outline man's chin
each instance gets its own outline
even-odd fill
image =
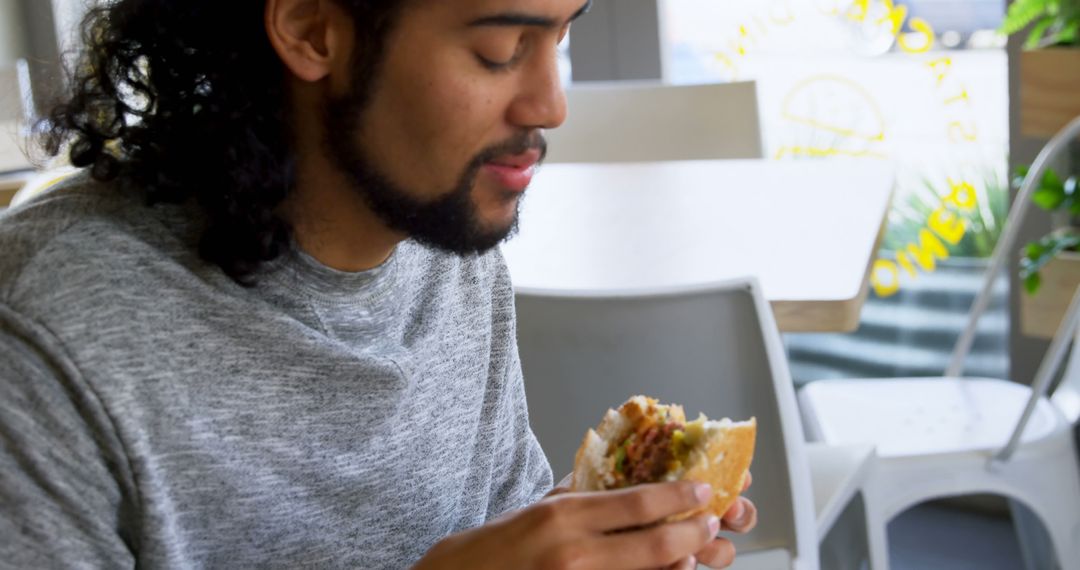
[[[463,234],[418,232],[411,235],[412,239],[426,245],[446,252],[464,256],[468,255],[483,254],[493,249],[503,242],[513,237],[518,231],[516,216],[510,223],[505,223],[498,226],[490,225],[483,228],[473,227],[472,231]]]
[[[476,234],[474,242],[476,246],[475,251],[482,253],[486,252],[494,248],[500,244],[514,237],[518,231],[517,217],[515,216],[511,222],[503,224],[499,226],[489,227],[486,231]]]

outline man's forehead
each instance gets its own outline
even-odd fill
[[[505,16],[517,16],[553,24],[557,26],[561,26],[581,15],[591,6],[592,0],[458,0],[447,4],[455,4],[455,11],[470,20],[488,19],[497,23],[499,18]],[[446,0],[435,0],[442,2]]]

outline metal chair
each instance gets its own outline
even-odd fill
[[[1048,389],[1080,322],[1080,293],[1074,298],[1031,387],[999,379],[962,377],[963,363],[973,341],[978,321],[990,299],[994,281],[1014,245],[1032,193],[1050,160],[1070,140],[1080,134],[1080,116],[1052,138],[1037,157],[1014,202],[982,286],[944,376],[931,378],[828,380],[813,382],[800,390],[799,397],[807,433],[813,440],[839,445],[866,443],[876,445],[879,459],[870,476],[865,497],[870,530],[874,570],[888,569],[886,525],[892,518],[917,503],[936,498],[977,493],[996,493],[1021,503],[1046,525],[1059,566],[1067,570],[1080,569],[1080,470],[1072,431],[1080,415],[1080,380],[1074,356],[1067,378],[1050,400]]]

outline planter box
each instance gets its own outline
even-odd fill
[[[1065,252],[1046,265],[1040,272],[1043,284],[1034,296],[1023,290],[1020,294],[1021,330],[1023,334],[1041,338],[1052,338],[1080,281],[1080,253]]]
[[[1073,118],[1080,115],[1080,52],[1080,48],[1048,48],[1021,52],[1020,65],[1020,93],[1021,133],[1025,136],[1048,138],[1054,135]]]

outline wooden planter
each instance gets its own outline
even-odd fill
[[[1021,330],[1025,335],[1043,338],[1052,338],[1058,327],[1077,287],[1080,283],[1080,253],[1065,252],[1046,265],[1040,272],[1043,284],[1034,296],[1023,290],[1020,294]]]
[[[1048,138],[1054,135],[1073,118],[1080,115],[1080,47],[1062,47],[1025,51],[1021,53],[1020,67],[1021,133],[1025,136]]]

